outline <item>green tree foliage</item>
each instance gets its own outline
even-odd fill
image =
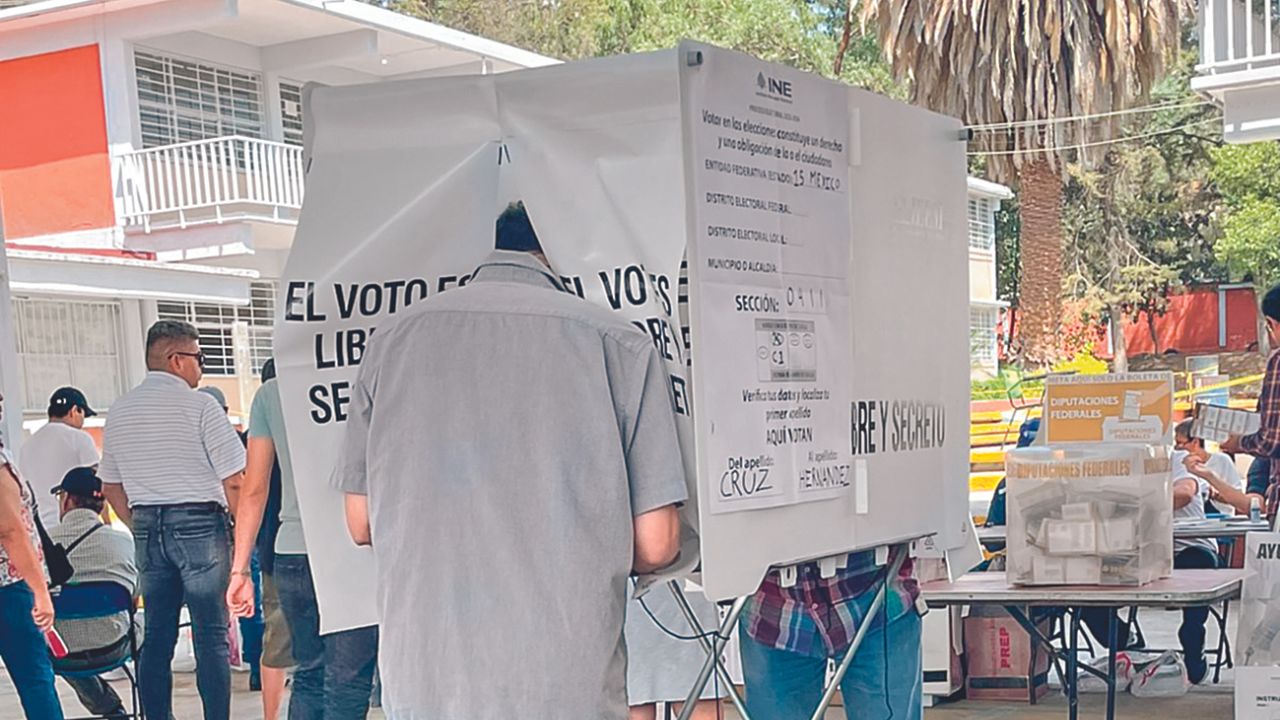
[[[384,4],[400,12],[561,59],[568,60],[670,48],[683,39],[700,40],[831,77],[844,13],[842,2],[834,0],[389,0]],[[892,80],[874,39],[857,32],[846,54],[841,80],[898,97],[904,94]]]
[[[1214,150],[1212,176],[1227,205],[1222,222],[1222,235],[1216,243],[1215,251],[1236,278],[1252,280],[1257,286],[1265,288],[1280,281],[1280,145],[1275,142],[1261,142],[1244,145],[1225,145]]]
[[[1217,111],[1210,105],[1197,103],[1188,86],[1194,59],[1188,52],[1178,70],[1153,91],[1152,103],[1174,107],[1135,116],[1121,131],[1132,140],[1109,145],[1100,163],[1092,166],[1070,164],[1064,204],[1065,254],[1065,284],[1068,295],[1083,301],[1086,314],[1094,319],[1109,319],[1117,326],[1125,316],[1135,320],[1142,316],[1153,327],[1154,318],[1166,310],[1168,297],[1186,283],[1216,279],[1222,273],[1213,256],[1214,216],[1221,200],[1208,179],[1213,161],[1212,149],[1220,143],[1214,123]],[[1117,365],[1127,362],[1121,342],[1117,345]]]

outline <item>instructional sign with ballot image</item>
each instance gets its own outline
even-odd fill
[[[689,261],[693,314],[691,318],[698,457],[705,484],[700,493],[714,514],[842,497],[851,486],[848,432],[848,375],[851,364],[848,275],[850,236],[847,189],[849,184],[847,95],[841,87],[811,76],[732,53],[716,54],[717,76],[734,82],[703,83],[698,73],[684,89],[691,188]]]
[[[1046,380],[1045,401],[1046,435],[1048,444],[1113,442],[1120,443],[1161,443],[1170,431],[1173,412],[1173,376],[1168,371],[1124,374],[1051,376]]]

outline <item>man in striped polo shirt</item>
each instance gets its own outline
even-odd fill
[[[138,665],[142,705],[147,717],[170,717],[172,681],[170,666],[178,635],[180,609],[185,602],[190,614],[197,665],[197,683],[206,720],[227,720],[230,713],[230,679],[228,635],[229,612],[224,600],[230,573],[230,537],[228,508],[235,508],[236,494],[246,461],[244,448],[216,399],[194,390],[202,377],[204,360],[195,328],[183,322],[159,321],[149,329],[146,349],[149,372],[144,382],[111,405],[104,433],[102,462],[99,471],[104,494],[118,515],[133,529],[143,597],[147,612],[144,647]]]

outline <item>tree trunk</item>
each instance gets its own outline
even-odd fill
[[[1128,359],[1127,344],[1124,331],[1124,314],[1117,308],[1110,308],[1109,313],[1111,328],[1110,327],[1114,348],[1113,373],[1128,373]]]
[[[1019,307],[1024,361],[1033,366],[1042,368],[1052,365],[1059,353],[1059,334],[1062,315],[1062,180],[1046,160],[1040,159],[1023,166],[1019,172],[1019,201],[1021,218],[1020,287]]]

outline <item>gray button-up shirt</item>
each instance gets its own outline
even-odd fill
[[[380,663],[387,716],[398,719],[486,720],[518,715],[526,720],[621,720],[627,717],[623,620],[633,552],[633,516],[687,499],[667,374],[649,338],[613,314],[568,293],[546,268],[526,253],[497,252],[479,268],[470,284],[423,302],[420,310],[379,327],[361,364],[335,483],[346,493],[367,494],[378,573],[377,599],[381,629]]]
[[[75,570],[71,582],[76,584],[108,581],[121,585],[136,595],[138,572],[135,560],[134,540],[130,534],[110,527],[103,527],[86,536],[69,554],[68,558]],[[108,647],[124,636],[128,627],[128,613],[92,619],[56,619],[56,627],[71,652],[77,652]],[[50,539],[66,548],[102,522],[92,510],[76,509],[68,512],[57,526],[49,529]]]

